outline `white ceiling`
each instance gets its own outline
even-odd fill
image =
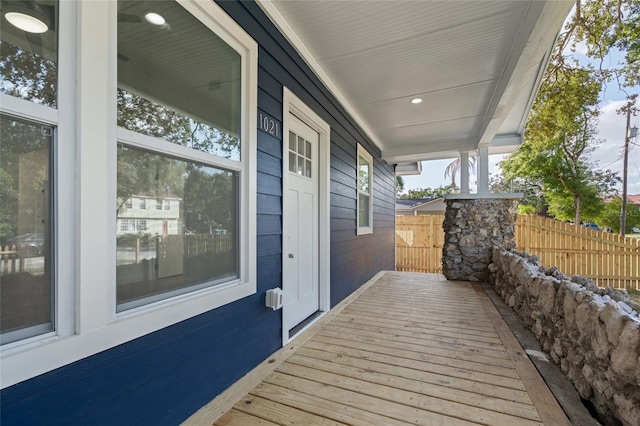
[[[515,148],[522,140],[523,126],[542,72],[557,33],[573,4],[572,0],[453,1],[355,0],[259,0],[259,4],[380,148],[387,162],[399,163],[457,156],[460,151],[471,151],[487,144],[491,153],[506,152]],[[422,97],[423,103],[416,105],[409,103],[414,97]]]

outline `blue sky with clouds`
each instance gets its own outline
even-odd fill
[[[596,161],[601,169],[610,169],[622,177],[623,163],[622,155],[626,126],[626,116],[616,113],[624,104],[627,95],[619,89],[616,81],[608,83],[603,91],[600,108],[601,112],[598,125],[598,138],[603,141],[591,155],[592,160]],[[453,159],[423,162],[423,173],[419,176],[405,176],[405,190],[430,187],[434,188],[449,184],[450,180],[444,178],[444,170]],[[640,136],[635,139],[630,146],[628,168],[628,194],[640,194]],[[501,173],[497,163],[505,157],[502,155],[490,156],[489,163],[489,174]],[[616,52],[607,58],[607,62],[602,65],[606,67],[613,66],[624,58],[621,52]],[[585,50],[584,46],[578,45],[573,55],[579,62],[590,62],[584,55]],[[631,117],[631,126],[640,127],[640,116]],[[470,179],[471,190],[475,192],[475,184],[476,176],[472,175]],[[636,87],[627,90],[627,94],[640,93],[640,87]],[[459,184],[459,175],[456,180]],[[621,191],[621,184],[618,189]]]

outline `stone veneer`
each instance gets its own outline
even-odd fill
[[[487,282],[489,278],[489,271],[488,266],[491,262],[492,254],[492,249],[495,245],[510,248],[515,248],[514,236],[517,204],[516,199],[521,198],[521,194],[489,194],[485,197],[474,195],[465,196],[457,194],[445,197],[446,209],[443,227],[445,233],[443,251],[443,273],[447,279],[452,280],[478,281]]]
[[[493,251],[493,262],[490,267],[492,283],[496,291],[520,317],[528,328],[535,334],[543,349],[573,383],[582,397],[592,402],[602,417],[604,424],[640,425],[640,319],[638,315],[640,305],[629,299],[626,292],[608,288],[602,290],[589,280],[578,276],[571,278],[559,273],[556,268],[546,269],[540,265],[536,256],[496,247]]]

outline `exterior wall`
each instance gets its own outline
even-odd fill
[[[263,307],[266,289],[281,286],[282,224],[282,140],[258,130],[257,153],[257,293],[253,295],[2,390],[0,405],[3,425],[20,424],[175,424],[185,419],[281,347],[281,312]],[[331,126],[330,190],[331,220],[331,305],[336,304],[382,269],[394,270],[394,169],[380,160],[380,152],[349,117],[255,3],[235,1],[222,1],[218,4],[259,43],[258,110],[277,120],[282,128],[282,89],[285,85]],[[374,157],[374,183],[373,187],[374,229],[372,235],[356,236],[356,152],[358,142]],[[146,209],[155,209],[155,200],[150,200]]]
[[[439,199],[432,202],[427,203],[423,205],[417,206],[414,209],[418,215],[431,214],[443,214],[447,208],[443,199]]]

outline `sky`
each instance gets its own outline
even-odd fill
[[[601,113],[599,118],[597,138],[603,141],[591,155],[591,159],[597,163],[600,169],[604,170],[609,169],[622,177],[623,165],[623,149],[626,126],[626,115],[621,115],[616,112],[625,102],[626,94],[619,90],[615,82],[610,82],[602,93],[602,99],[600,107]],[[453,159],[443,160],[425,161],[422,165],[422,174],[418,176],[404,176],[405,192],[411,189],[426,188],[434,188],[450,184],[450,179],[444,179],[444,170]],[[640,134],[630,145],[628,165],[628,194],[640,194]],[[489,175],[501,173],[497,164],[506,156],[503,155],[495,155],[489,157]],[[584,46],[578,46],[573,56],[580,61],[589,61],[584,54]],[[610,65],[622,59],[623,55],[618,52],[608,58]],[[631,127],[636,126],[640,128],[640,115],[631,118]],[[476,189],[476,177],[473,173],[470,177],[470,186],[473,193]],[[630,93],[640,93],[640,87],[631,88]],[[620,184],[617,189],[622,193],[622,185]],[[459,186],[459,174],[455,180]]]

